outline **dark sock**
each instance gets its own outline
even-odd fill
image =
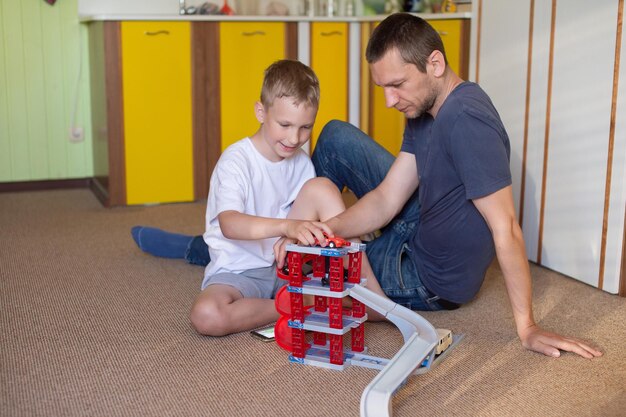
[[[189,244],[193,237],[191,236],[167,232],[156,228],[141,226],[136,226],[131,229],[131,234],[138,247],[145,252],[158,257],[184,259]]]

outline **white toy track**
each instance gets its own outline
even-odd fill
[[[400,329],[404,339],[404,345],[387,363],[379,373],[365,389],[361,397],[360,410],[361,417],[384,417],[391,416],[392,412],[391,398],[411,374],[425,373],[430,369],[435,353],[435,349],[439,341],[439,337],[436,330],[428,321],[418,314],[361,286],[355,286],[350,291],[350,296],[383,315]],[[440,356],[440,360],[459,342],[462,336],[455,336],[453,344]],[[426,361],[426,366],[421,365]]]

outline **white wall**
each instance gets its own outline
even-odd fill
[[[78,0],[78,11],[81,16],[90,15],[113,14],[111,15],[130,14],[140,14],[175,15],[179,13],[179,0]],[[236,13],[249,14],[263,14],[270,0],[228,0],[228,4]],[[286,4],[290,11],[290,15],[296,15],[303,6],[300,0],[282,0],[282,3]],[[185,0],[185,7],[194,6],[198,7],[203,4],[206,0]],[[224,0],[211,0],[212,3],[222,6]]]
[[[473,48],[472,60],[479,68],[476,78],[491,97],[499,111],[510,137],[512,150],[511,166],[518,212],[523,211],[522,225],[529,259],[569,276],[612,293],[618,292],[624,234],[624,209],[626,201],[626,83],[625,43],[622,39],[619,89],[616,94],[615,135],[611,136],[611,116],[614,86],[613,75],[616,58],[616,45],[618,2],[611,0],[598,0],[590,8],[587,0],[572,0],[557,3],[552,25],[552,0],[535,0],[532,12],[530,0],[507,2],[496,0],[479,0],[482,5],[479,48]],[[554,50],[550,52],[551,34],[554,38]],[[608,148],[612,140],[613,148],[611,156]],[[527,152],[523,162],[524,146]],[[605,201],[609,210],[605,214]]]

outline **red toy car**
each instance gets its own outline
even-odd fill
[[[336,237],[330,237],[326,235],[325,236],[328,243],[327,246],[331,248],[339,248],[352,245],[350,244],[352,243],[340,237],[334,236]],[[315,245],[319,245],[319,243],[316,238]]]

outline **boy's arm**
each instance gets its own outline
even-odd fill
[[[322,231],[331,234],[331,229],[325,224],[320,222],[289,219],[279,219],[256,216],[245,214],[232,210],[228,210],[218,214],[218,219],[222,233],[227,239],[242,240],[256,240],[282,236],[294,239],[304,244],[313,244],[316,237],[320,242],[324,239]]]

